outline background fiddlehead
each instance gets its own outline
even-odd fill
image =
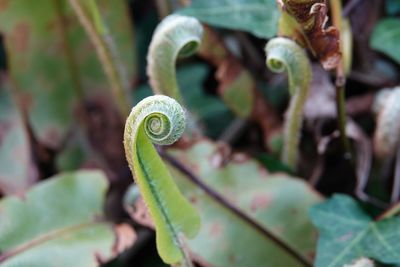
[[[155,224],[157,249],[164,262],[171,264],[180,262],[185,256],[180,235],[184,234],[188,237],[193,237],[199,231],[200,221],[198,213],[182,195],[159,156],[152,143],[164,145],[173,144],[182,134],[185,127],[185,114],[181,106],[173,99],[166,96],[156,95],[144,99],[133,108],[126,122],[124,137],[125,152],[129,165]],[[188,266],[190,261],[186,259],[188,263],[183,266]]]
[[[374,142],[375,152],[380,156],[393,156],[400,142],[400,87],[397,87],[391,90],[387,89],[381,90],[377,95],[375,99],[374,108],[373,106],[374,111],[377,115],[377,123],[374,138]]]
[[[267,56],[266,64],[272,71],[280,73],[281,72],[287,71],[289,83],[289,91],[292,96],[286,115],[284,130],[284,144],[282,160],[294,169],[297,161],[298,148],[300,137],[300,133],[302,121],[302,111],[308,92],[311,79],[311,68],[310,63],[304,50],[293,41],[289,39],[278,37],[269,41],[265,49]]]
[[[150,83],[155,93],[167,95],[182,103],[182,99],[176,78],[176,61],[178,57],[187,57],[193,54],[200,44],[203,33],[203,27],[197,19],[190,17],[179,15],[170,15],[165,18],[158,26],[155,31],[149,48],[147,59],[148,63],[147,68],[147,73],[149,77]]]

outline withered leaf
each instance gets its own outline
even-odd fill
[[[326,27],[328,19],[327,13],[328,11],[326,0],[312,0],[308,1],[290,0],[278,0],[283,12],[286,12],[296,20],[300,27],[304,36],[305,42],[314,55],[319,59],[325,70],[330,70],[337,67],[341,59],[340,42],[339,32],[334,26]]]

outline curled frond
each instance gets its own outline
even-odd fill
[[[183,134],[185,127],[185,115],[184,111],[178,102],[169,97],[161,95],[147,97],[137,104],[132,110],[125,125],[124,140],[125,153],[131,170],[155,225],[157,250],[164,262],[171,264],[180,262],[185,255],[180,236],[183,232],[189,238],[195,236],[199,230],[200,218],[196,211],[180,192],[169,172],[159,156],[152,143],[164,145],[172,144]]]
[[[273,72],[287,72],[289,81],[289,90],[292,96],[286,116],[284,130],[284,145],[282,157],[283,161],[294,169],[297,161],[298,150],[302,120],[302,115],[303,107],[307,97],[312,73],[310,63],[304,50],[292,40],[285,38],[278,37],[269,41],[265,49],[267,56],[266,64]]]
[[[147,57],[148,64],[147,67],[147,73],[149,77],[150,83],[155,93],[167,95],[177,100],[182,104],[182,98],[179,89],[176,77],[176,61],[178,57],[187,57],[194,54],[200,44],[203,33],[203,28],[200,22],[195,18],[179,15],[170,15],[165,18],[158,26],[154,32]]]

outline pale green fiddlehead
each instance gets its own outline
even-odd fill
[[[373,108],[377,116],[377,123],[374,138],[374,145],[375,151],[380,157],[387,156],[391,156],[395,153],[397,148],[400,143],[400,86],[392,89],[387,89],[381,90],[375,98],[375,102]]]
[[[156,233],[156,241],[158,252],[163,261],[169,264],[173,264],[184,260],[185,255],[181,241],[181,233],[191,238],[198,232],[200,225],[200,219],[198,213],[182,195],[166,167],[159,156],[152,143],[164,145],[171,144],[182,136],[185,126],[185,117],[184,110],[174,99],[161,95],[147,97],[137,104],[132,110],[125,125],[124,140],[125,153],[130,167],[155,225]]]
[[[298,150],[302,120],[302,113],[304,104],[307,97],[312,74],[311,71],[311,65],[304,50],[293,41],[289,39],[278,37],[269,41],[265,49],[267,56],[266,64],[272,71],[280,73],[287,70],[289,83],[289,91],[292,96],[286,115],[284,130],[284,145],[282,157],[283,161],[294,169],[297,161]]]
[[[167,95],[182,103],[182,99],[176,77],[176,61],[178,57],[187,57],[193,54],[200,44],[203,33],[203,27],[197,19],[190,17],[179,15],[170,15],[165,18],[158,26],[155,31],[149,48],[147,59],[148,63],[147,70],[151,85],[155,93]]]

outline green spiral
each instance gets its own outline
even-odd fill
[[[133,175],[155,224],[157,248],[161,258],[168,264],[179,263],[185,256],[181,238],[182,233],[190,238],[196,235],[200,226],[200,219],[197,212],[180,192],[169,172],[154,147],[152,143],[164,145],[172,144],[180,138],[185,128],[185,112],[178,102],[169,97],[161,95],[154,95],[146,98],[137,104],[132,110],[126,122],[124,136],[124,144],[126,157]]]

